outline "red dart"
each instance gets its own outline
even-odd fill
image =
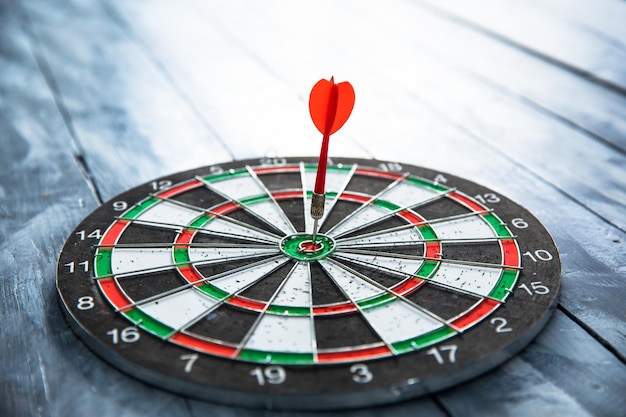
[[[332,76],[330,81],[322,79],[315,84],[310,93],[309,108],[312,120],[319,131],[323,134],[323,138],[311,207],[311,215],[314,220],[313,243],[317,235],[317,221],[323,216],[325,195],[325,183],[328,153],[328,147],[330,135],[336,132],[345,124],[353,109],[355,100],[355,94],[352,85],[348,82],[335,83]]]

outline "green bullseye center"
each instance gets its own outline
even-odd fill
[[[335,247],[335,241],[331,238],[322,234],[318,234],[314,243],[312,239],[314,237],[310,234],[300,233],[288,236],[282,239],[280,246],[281,251],[286,255],[295,260],[302,261],[314,261],[322,259],[332,253]]]

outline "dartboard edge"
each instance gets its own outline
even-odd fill
[[[500,193],[453,175],[402,163],[350,158],[333,158],[327,170],[326,207],[315,251],[310,249],[312,222],[309,213],[317,158],[279,157],[229,162],[168,175],[133,188],[109,200],[86,217],[69,236],[58,258],[57,290],[68,323],[82,341],[112,366],[142,381],[170,391],[208,401],[255,408],[316,410],[353,408],[389,403],[431,393],[460,384],[496,367],[523,349],[545,326],[558,300],[561,270],[558,251],[548,231],[535,216]]]

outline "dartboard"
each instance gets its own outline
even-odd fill
[[[327,169],[325,209],[314,244],[310,211],[316,164],[315,158],[272,158],[215,165],[160,178],[120,194],[93,212],[71,233],[59,257],[57,283],[61,303],[74,330],[97,354],[124,372],[165,389],[201,399],[255,407],[309,409],[348,408],[389,402],[433,392],[466,381],[500,364],[521,349],[543,328],[556,302],[560,279],[559,254],[548,232],[533,215],[498,192],[448,174],[394,162],[340,158],[331,160]]]

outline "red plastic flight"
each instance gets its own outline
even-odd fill
[[[323,135],[323,140],[319,160],[314,192],[318,194],[324,194],[327,161],[328,157],[328,147],[329,137],[343,126],[349,117],[354,106],[355,98],[355,94],[352,85],[348,82],[342,82],[337,85],[334,81],[334,76],[329,80],[322,79],[315,84],[310,93],[309,108],[312,120],[316,127]]]
[[[323,79],[317,82],[311,90],[309,102],[309,108],[312,120],[317,128],[323,135],[323,139],[318,164],[315,184],[311,204],[311,215],[314,220],[312,241],[310,242],[311,250],[319,250],[322,246],[316,242],[318,221],[323,217],[325,202],[325,184],[328,155],[329,137],[343,126],[351,114],[355,100],[354,88],[347,82],[335,83],[332,76],[330,81]]]

